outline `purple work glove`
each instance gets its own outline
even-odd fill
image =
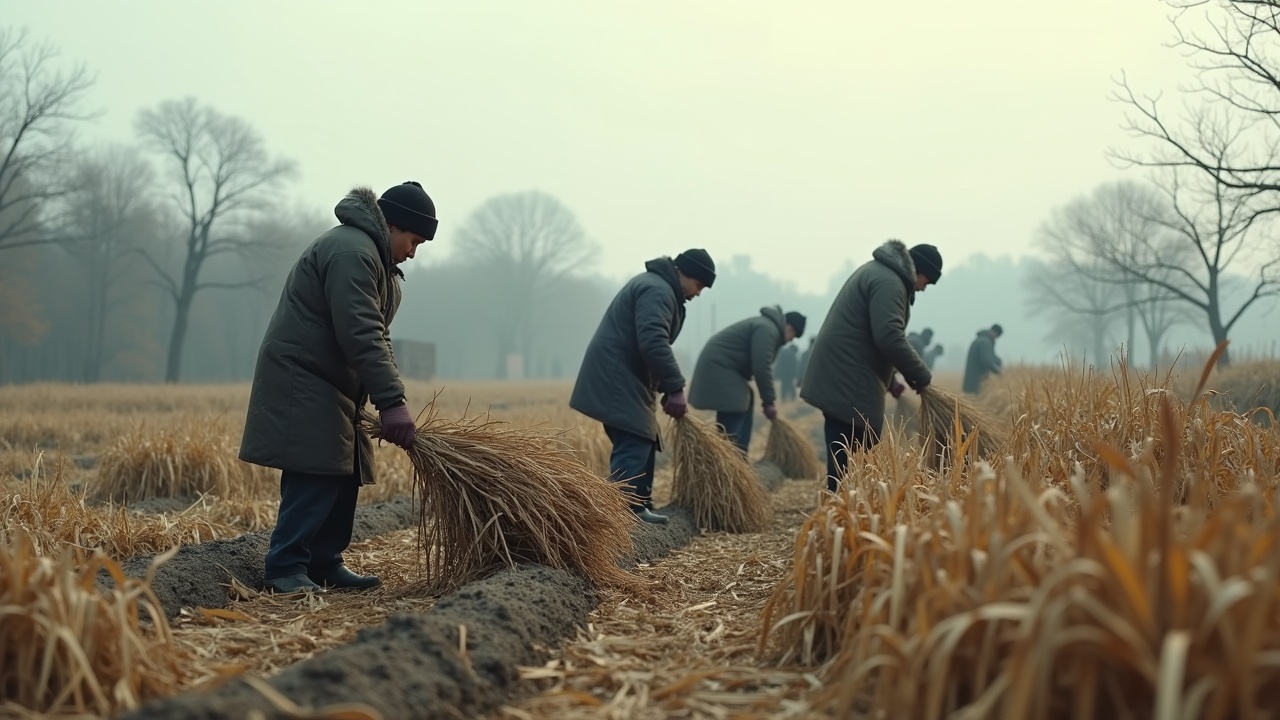
[[[677,419],[684,417],[687,413],[688,407],[684,391],[680,390],[665,397],[662,404],[663,411],[670,416]]]
[[[895,379],[890,386],[889,391],[893,398],[897,399],[901,397],[906,388],[904,384]]]
[[[772,403],[762,405],[762,409],[763,413],[766,418],[771,421],[776,419],[778,415],[776,405]]]
[[[405,403],[401,403],[385,410],[380,411],[381,431],[379,437],[407,450],[411,448],[415,438],[416,424]]]

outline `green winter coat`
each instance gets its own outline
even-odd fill
[[[733,323],[712,336],[699,355],[690,385],[688,403],[695,408],[720,412],[751,412],[752,395],[748,382],[754,377],[762,404],[776,403],[776,395],[772,367],[777,351],[785,343],[785,317],[781,307],[761,307],[760,315]]]
[[[908,341],[905,332],[914,298],[915,268],[906,246],[898,240],[890,240],[875,250],[870,261],[858,268],[845,283],[835,299],[820,330],[805,372],[800,392],[801,398],[827,415],[845,422],[864,424],[878,434],[882,431],[885,407],[885,397],[895,369],[902,374],[908,385],[917,388],[931,383],[931,373]]]
[[[681,331],[685,317],[685,300],[673,260],[663,257],[645,263],[646,271],[629,280],[610,303],[587,348],[570,400],[571,408],[603,424],[658,441],[659,425],[656,416],[656,393],[669,394],[683,390],[685,382],[671,347]]]
[[[405,393],[392,353],[388,329],[402,298],[397,280],[403,276],[391,260],[389,228],[370,188],[355,188],[334,209],[340,224],[317,238],[303,253],[289,273],[276,310],[267,327],[257,359],[239,457],[247,462],[288,471],[341,475],[354,473],[357,455],[362,485],[374,481],[372,441],[357,425],[357,411],[369,399],[379,411],[404,401]]]
[[[971,344],[967,354],[962,391],[971,394],[977,394],[984,379],[992,374],[999,374],[1002,364],[1001,360],[996,356],[994,349],[995,337],[989,328],[978,332]]]

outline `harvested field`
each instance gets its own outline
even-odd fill
[[[353,568],[385,578],[378,591],[283,598],[255,591],[274,505],[262,490],[239,497],[157,498],[123,507],[96,503],[74,490],[93,475],[96,455],[112,441],[59,426],[76,455],[13,445],[1,455],[8,527],[28,527],[41,555],[71,546],[111,551],[130,575],[141,576],[148,556],[182,544],[153,583],[179,667],[147,688],[160,697],[138,708],[116,707],[122,717],[306,717],[345,709],[346,717],[631,718],[946,717],[945,709],[1024,708],[1024,717],[1057,719],[1062,703],[1092,698],[1096,713],[1123,709],[1148,718],[1156,705],[1232,709],[1231,698],[1253,698],[1254,708],[1272,709],[1271,701],[1231,678],[1271,678],[1265,660],[1280,650],[1280,637],[1267,619],[1247,654],[1229,643],[1272,594],[1274,573],[1262,583],[1266,555],[1231,550],[1280,544],[1271,498],[1280,486],[1280,435],[1211,401],[1189,401],[1197,378],[1010,369],[972,403],[1011,427],[998,465],[973,462],[929,471],[920,438],[899,430],[873,451],[855,456],[840,495],[827,494],[821,480],[785,480],[776,466],[761,462],[768,425],[753,438],[753,466],[771,504],[772,520],[760,533],[697,532],[687,510],[669,507],[673,486],[671,462],[660,463],[654,500],[673,522],[634,529],[635,569],[644,586],[595,588],[573,573],[528,564],[500,571],[440,597],[424,593],[413,511],[394,491],[410,487],[407,457],[395,448],[379,448],[384,475],[359,512],[370,519],[346,557]],[[568,385],[491,392],[494,419],[560,429],[593,469],[608,465],[598,428],[563,409]],[[1023,637],[1057,643],[1048,625],[1027,626],[1054,607],[1072,636],[1126,650],[1113,656],[1099,650],[1032,657]],[[1101,679],[1092,694],[1043,687],[1018,706],[1004,689],[1036,677],[1078,677],[1087,667],[1105,667],[1121,684]],[[822,415],[798,403],[782,411],[821,458]],[[937,632],[978,622],[979,635],[962,634],[950,661],[938,655]],[[197,387],[191,405],[236,414],[235,401]],[[888,424],[904,430],[920,426],[911,393]],[[179,412],[181,388],[163,388],[154,397],[169,399],[155,417]],[[1230,589],[1240,609],[1205,615],[1222,589]],[[1165,614],[1150,611],[1169,587],[1186,600]],[[1223,639],[1208,643],[1178,619],[1191,619]],[[106,408],[81,392],[74,412]],[[1172,586],[1141,567],[1176,569]],[[466,406],[442,401],[443,417],[461,417]],[[1184,657],[1180,679],[1170,669],[1175,658]]]

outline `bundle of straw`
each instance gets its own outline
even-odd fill
[[[811,444],[795,426],[781,417],[776,417],[771,423],[763,459],[779,468],[785,476],[790,478],[813,479],[822,477],[825,470],[824,466],[819,460]]]
[[[699,527],[729,532],[757,532],[766,528],[771,518],[770,500],[756,473],[738,448],[712,424],[690,415],[674,421],[673,443],[674,471],[672,501],[690,508]]]
[[[619,562],[634,552],[631,529],[637,522],[619,485],[598,477],[555,432],[530,428],[516,429],[485,417],[450,421],[440,419],[433,400],[419,422],[413,447],[408,451],[414,470],[414,491],[420,505],[419,542],[425,561],[425,583],[429,592],[445,593],[504,567],[530,562],[582,574],[597,586],[636,588],[642,580],[621,568]],[[363,429],[376,438],[381,422],[363,409],[361,415]]]
[[[995,421],[966,400],[949,392],[931,385],[924,388],[920,394],[919,427],[925,442],[925,461],[931,469],[940,470],[947,459],[953,460],[964,456],[989,458],[1000,452],[1005,443],[1004,434]]]

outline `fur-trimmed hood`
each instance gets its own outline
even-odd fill
[[[912,296],[915,294],[915,285],[917,272],[907,246],[900,240],[890,239],[873,251],[873,259],[882,263],[893,269],[903,280]]]
[[[390,228],[377,202],[378,197],[372,189],[366,186],[356,186],[334,208],[335,215],[341,224],[357,228],[373,239],[386,268],[393,274],[403,278],[403,273],[392,260],[390,242]]]

